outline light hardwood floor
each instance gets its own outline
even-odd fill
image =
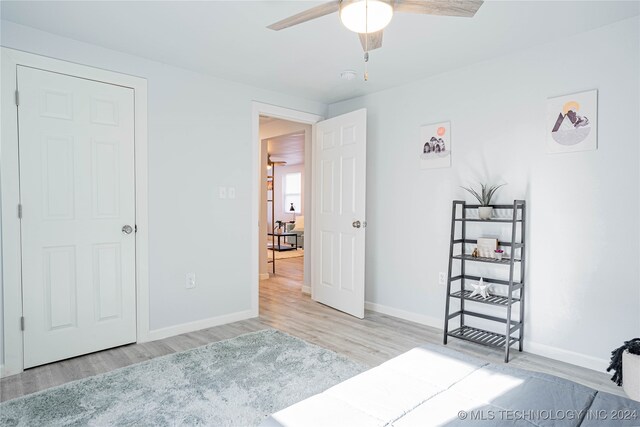
[[[414,347],[426,343],[442,344],[441,330],[373,312],[367,311],[363,320],[357,319],[311,300],[309,296],[301,293],[303,258],[278,260],[276,276],[260,283],[260,317],[147,343],[128,345],[34,368],[0,381],[0,402],[75,380],[105,372],[164,355],[185,350],[250,332],[268,328],[275,328],[323,347],[333,350],[368,366],[373,367]],[[524,352],[520,353],[515,350],[510,365],[557,375],[600,390],[622,395],[621,390],[610,381],[608,375]],[[502,363],[503,352],[452,339],[447,346],[495,363]]]

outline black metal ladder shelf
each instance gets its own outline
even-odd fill
[[[475,216],[468,217],[466,212],[476,210],[481,206],[468,204],[463,201],[454,201],[452,206],[451,233],[443,343],[447,344],[448,336],[487,346],[504,349],[506,364],[509,360],[511,346],[518,343],[519,351],[523,351],[525,286],[525,250],[526,204],[525,200],[514,200],[513,205],[493,205],[494,210],[504,210],[512,212],[510,216],[486,220],[482,220]],[[471,222],[507,224],[511,225],[511,240],[497,243],[502,247],[511,247],[510,257],[499,260],[493,258],[475,257],[466,252],[466,245],[478,243],[476,239],[468,239],[466,233],[466,225]],[[509,280],[503,280],[483,277],[484,282],[508,287],[506,295],[491,295],[486,299],[478,295],[471,297],[472,291],[464,287],[468,280],[479,281],[480,277],[465,273],[467,261],[509,266]],[[505,328],[503,334],[465,325],[465,316],[480,318],[501,324]],[[478,307],[489,305],[501,307],[505,310],[505,318],[471,311],[466,307],[466,303],[479,303]],[[459,318],[459,327],[449,330],[449,322],[457,317]],[[513,319],[512,310],[515,304],[519,305],[519,315],[517,321]],[[454,260],[459,261],[460,274],[453,276]],[[451,313],[451,300],[459,302],[460,309]],[[518,281],[514,279],[517,269],[520,276]],[[457,291],[452,289],[453,285],[459,283]],[[462,237],[456,238],[458,228]],[[459,253],[455,253],[458,246],[460,247]]]

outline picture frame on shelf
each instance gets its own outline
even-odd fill
[[[477,241],[478,256],[485,258],[495,258],[495,251],[498,247],[498,240],[494,238],[478,238]]]

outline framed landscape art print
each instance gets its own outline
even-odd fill
[[[551,98],[547,102],[546,143],[548,153],[561,153],[593,150],[597,150],[597,89],[584,92]]]

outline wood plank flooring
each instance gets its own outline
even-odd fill
[[[310,342],[337,352],[368,366],[373,367],[414,347],[426,343],[442,344],[441,330],[373,312],[367,311],[364,319],[360,320],[315,302],[301,292],[303,268],[303,258],[278,260],[277,275],[260,283],[260,317],[202,330],[148,343],[128,345],[30,369],[20,374],[5,378],[0,381],[0,401],[8,400],[71,381],[102,373],[164,355],[189,349],[266,328],[275,328]],[[603,391],[623,395],[622,391],[609,380],[609,375],[515,350],[510,365],[563,377]],[[494,363],[502,363],[503,352],[452,339],[449,347]]]

